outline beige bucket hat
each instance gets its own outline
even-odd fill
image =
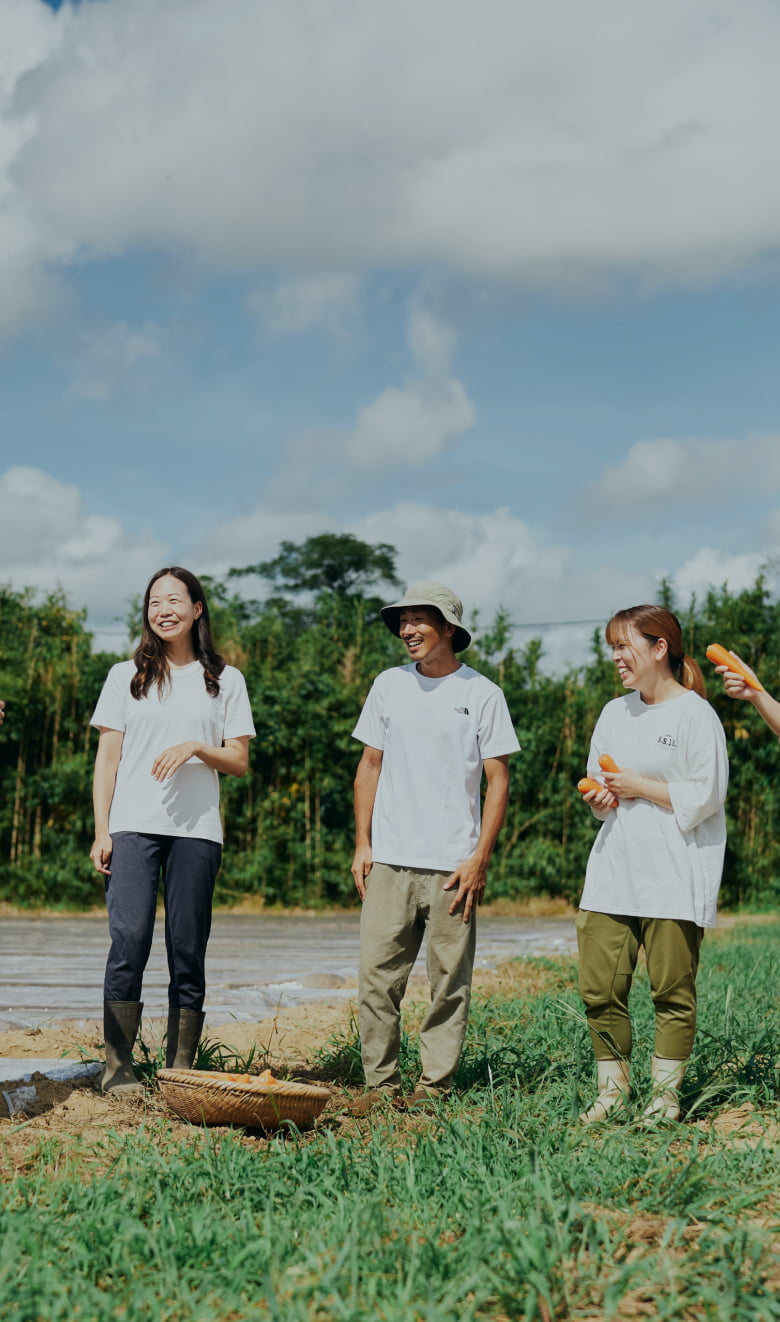
[[[437,608],[447,622],[456,627],[453,637],[453,646],[455,653],[467,649],[471,642],[471,635],[461,624],[463,608],[460,598],[447,587],[437,582],[420,582],[409,587],[401,600],[381,608],[381,616],[391,632],[398,636],[400,632],[400,615],[402,611],[415,606],[427,606]]]

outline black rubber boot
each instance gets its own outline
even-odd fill
[[[106,1063],[101,1080],[101,1091],[123,1097],[138,1097],[144,1094],[143,1084],[135,1077],[132,1064],[132,1050],[138,1031],[143,1005],[136,1001],[104,1001],[104,1030]]]
[[[204,1013],[187,1008],[179,1008],[169,1007],[166,1046],[166,1068],[191,1070],[195,1058],[205,1017]]]

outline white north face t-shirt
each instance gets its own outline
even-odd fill
[[[222,842],[223,834],[219,810],[219,774],[194,757],[161,784],[151,776],[151,768],[159,752],[190,739],[220,748],[226,739],[255,735],[245,680],[239,670],[227,665],[219,677],[220,693],[214,698],[206,692],[201,662],[170,670],[170,682],[161,693],[155,684],[143,699],[132,698],[129,684],[137,668],[131,659],[111,667],[91,720],[91,725],[123,732],[124,738],[109,819],[109,832],[129,831],[162,835],[185,836]]]
[[[588,775],[601,778],[598,757],[610,753],[618,766],[667,783],[672,803],[670,810],[641,798],[622,801],[616,810],[596,814],[604,820],[589,857],[580,908],[610,914],[692,921],[703,928],[714,925],[726,843],[724,804],[728,782],[728,761],[724,730],[713,708],[694,692],[688,691],[664,703],[647,705],[636,691],[611,701],[603,710],[594,729],[588,762]]]
[[[374,682],[352,736],[384,754],[372,819],[372,852],[375,862],[396,866],[450,872],[473,854],[478,842],[481,822],[480,789],[484,759],[515,753],[519,745],[503,693],[497,685],[466,665],[439,679],[425,678],[412,663],[382,672]]]

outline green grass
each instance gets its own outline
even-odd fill
[[[264,1141],[204,1134],[198,1144],[174,1139],[165,1123],[143,1127],[129,1139],[105,1134],[98,1160],[51,1141],[29,1155],[27,1172],[5,1184],[0,1195],[0,1317],[6,1322],[121,1319],[125,1322],[238,1322],[243,1319],[280,1319],[284,1322],[481,1322],[488,1319],[711,1319],[718,1322],[780,1321],[780,1106],[779,925],[749,928],[705,943],[700,978],[700,1034],[685,1093],[690,1123],[648,1131],[637,1122],[647,1090],[652,1020],[644,977],[636,986],[638,1097],[614,1122],[583,1130],[575,1116],[592,1094],[593,1068],[570,963],[554,966],[549,992],[526,999],[476,1001],[455,1097],[430,1121],[390,1114],[370,1123],[334,1123],[315,1134]],[[330,1066],[346,1083],[356,1080],[354,1029],[331,1045]],[[710,1123],[727,1107],[749,1105],[751,1128],[735,1138]],[[405,1043],[405,1070],[414,1077],[414,1040]]]
[[[198,1041],[193,1068],[208,1071],[245,1073],[255,1072],[267,1067],[269,1062],[267,1052],[256,1044],[252,1044],[248,1049],[242,1050],[214,1039],[203,1037]],[[133,1049],[133,1065],[137,1078],[146,1083],[154,1082],[159,1071],[165,1067],[166,1047],[165,1034],[157,1046],[146,1041],[142,1019],[139,1034]],[[77,1055],[84,1063],[103,1062],[103,1053],[101,1045],[100,1055],[96,1056],[79,1047],[71,1048],[67,1054]]]

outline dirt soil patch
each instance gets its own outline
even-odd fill
[[[31,1080],[36,1099],[12,1116],[0,1095],[0,1165],[5,1176],[24,1167],[30,1150],[51,1139],[63,1140],[94,1158],[106,1137],[134,1134],[142,1124],[169,1127],[172,1136],[198,1141],[199,1131],[170,1115],[158,1091],[151,1087],[140,1101],[113,1099],[102,1094],[95,1082],[87,1078],[58,1083],[36,1073]],[[338,999],[280,1009],[274,1016],[255,1023],[235,1021],[215,1027],[206,1022],[204,1037],[244,1056],[254,1047],[256,1068],[268,1066],[282,1076],[327,1083],[316,1055],[333,1036],[347,1036],[357,1011],[356,1000]],[[59,1058],[90,1061],[102,1060],[102,1024],[95,1020],[64,1021],[30,1029],[16,1029],[0,1032],[0,1057],[20,1059],[19,1084],[24,1076],[24,1059]],[[533,995],[558,982],[561,973],[532,961],[511,961],[497,969],[475,971],[474,992],[483,996]],[[404,1005],[404,1020],[413,1031],[424,1014],[427,997],[426,979],[418,975],[411,980]],[[141,1038],[154,1056],[166,1027],[163,1019],[143,1020]],[[319,1123],[334,1121],[348,1094],[341,1085],[333,1085],[333,1097]],[[12,1091],[14,1082],[3,1083],[3,1091]]]
[[[169,1126],[172,1138],[200,1141],[201,1132],[171,1116],[157,1090],[151,1087],[141,1101],[121,1101],[104,1096],[90,1078],[58,1083],[36,1074],[31,1081],[37,1094],[34,1101],[12,1116],[0,1095],[0,1167],[4,1175],[23,1168],[30,1149],[54,1138],[87,1154],[100,1147],[110,1132],[114,1137],[135,1134],[141,1125]],[[255,1048],[255,1069],[269,1066],[282,1077],[326,1082],[316,1055],[333,1036],[347,1037],[358,1007],[355,1000],[333,999],[278,1010],[274,1016],[252,1023],[235,1021],[221,1025],[206,1024],[204,1036],[242,1055]],[[102,1058],[102,1024],[97,1020],[58,1021],[41,1027],[0,1031],[0,1057],[20,1059],[65,1058],[99,1062]],[[512,960],[492,970],[475,970],[474,993],[483,997],[531,996],[559,989],[568,961],[558,958],[548,964],[543,960]],[[767,1141],[766,1125],[744,1107],[706,1122],[736,1145]],[[427,997],[426,979],[419,976],[411,979],[404,1006],[405,1022],[413,1032],[424,1014]],[[143,1021],[142,1038],[154,1056],[165,1031],[165,1020],[153,1019]],[[320,1123],[333,1123],[348,1094],[342,1086],[333,1084],[333,1099],[324,1110]],[[11,1091],[14,1083],[3,1083],[3,1091]],[[19,1082],[25,1072],[21,1064]]]

